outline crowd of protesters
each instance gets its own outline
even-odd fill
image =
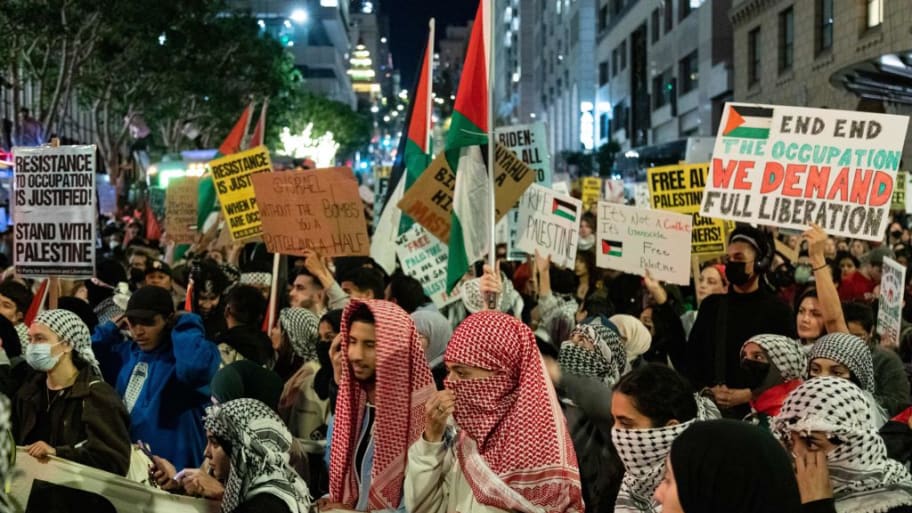
[[[454,303],[436,306],[424,293],[423,284],[398,270],[390,274],[368,257],[325,258],[314,252],[275,260],[259,242],[221,246],[207,239],[186,247],[148,238],[140,219],[102,220],[95,276],[87,281],[22,279],[10,266],[0,283],[0,392],[0,427],[34,459],[64,458],[169,492],[218,501],[223,512],[392,511],[423,512],[713,512],[717,511],[912,512],[912,385],[912,303],[904,303],[900,336],[881,339],[875,322],[885,257],[907,265],[912,258],[909,227],[899,215],[880,244],[831,237],[815,225],[799,235],[739,224],[728,236],[726,254],[702,260],[689,288],[595,267],[594,214],[581,217],[582,239],[574,267],[562,270],[537,253],[520,262],[507,260],[505,246],[498,247],[497,270],[480,264],[466,274]],[[0,449],[0,474],[9,479],[9,443]]]

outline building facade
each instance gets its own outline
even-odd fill
[[[732,29],[728,16],[732,0],[600,0],[597,18],[598,33],[596,110],[598,122],[597,138],[599,145],[615,140],[623,150],[664,143],[694,136],[714,136],[724,104],[733,96]]]

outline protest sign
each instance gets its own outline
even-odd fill
[[[520,200],[518,224],[519,230],[517,248],[529,254],[534,254],[536,250],[543,256],[551,256],[551,262],[560,267],[573,268],[576,256],[579,237],[578,228],[582,205],[581,201],[571,197],[557,194],[547,188],[533,184],[523,195]]]
[[[177,243],[191,243],[195,241],[197,236],[197,223],[198,189],[201,178],[197,177],[183,177],[169,180],[166,198],[165,215],[165,228],[171,240]]]
[[[580,181],[581,198],[584,211],[590,211],[596,204],[599,200],[601,196],[602,182],[600,178],[596,177],[583,177]]]
[[[148,198],[150,207],[154,215],[159,219],[163,218],[165,215],[166,192],[164,188],[158,187],[149,187],[148,192]]]
[[[725,108],[714,151],[700,213],[704,216],[803,230],[814,222],[832,236],[881,241],[889,219],[889,211],[909,117],[852,111],[728,103]]]
[[[521,160],[535,172],[535,183],[551,188],[552,182],[551,156],[548,147],[545,125],[542,121],[533,124],[502,127],[495,129],[495,137],[497,142],[510,149]]]
[[[554,182],[552,188],[555,192],[566,195],[570,195],[570,187],[567,181],[560,181],[558,182]]]
[[[291,255],[302,255],[304,250],[312,249],[328,257],[370,255],[370,244],[364,212],[364,206],[359,195],[358,184],[350,168],[333,168],[256,174],[252,178],[258,200],[263,231],[263,239],[270,252]]]
[[[444,243],[448,243],[456,175],[446,159],[445,153],[440,153],[403,196],[397,205],[404,213],[426,228]],[[503,145],[497,143],[495,153],[495,221],[499,221],[516,203],[519,198],[534,180],[536,174]],[[482,209],[485,204],[486,198],[473,198]]]
[[[897,172],[895,186],[892,198],[891,210],[899,211],[908,210],[906,206],[906,189],[908,178],[908,172],[901,170]]]
[[[374,218],[375,227],[380,219],[380,214],[383,210],[386,197],[388,192],[389,184],[392,168],[391,166],[374,166],[374,199],[373,210],[376,214]]]
[[[458,299],[459,295],[457,291],[452,294],[448,294],[446,285],[448,247],[419,224],[414,224],[411,228],[399,236],[397,240],[397,254],[404,273],[420,282],[426,295],[431,299],[437,308],[442,308]]]
[[[94,275],[96,227],[95,145],[85,146],[36,147],[16,147],[13,151],[15,165],[14,182],[14,261],[17,274],[28,277],[56,276],[66,278],[86,278]]]
[[[255,148],[216,159],[209,163],[222,212],[234,241],[240,241],[261,235],[262,231],[260,216],[251,178],[256,174],[271,171],[272,167],[268,150],[264,145]]]
[[[98,201],[98,210],[100,214],[110,215],[117,212],[117,194],[116,189],[108,180],[107,176],[103,174],[103,177],[96,177],[96,181]]]
[[[601,198],[610,203],[626,204],[624,184],[624,180],[607,179],[603,181],[603,186],[604,190]]]
[[[634,203],[637,208],[651,208],[650,199],[650,192],[648,182],[638,182],[634,184]]]
[[[877,332],[880,336],[881,344],[887,347],[898,348],[899,344],[899,336],[901,332],[903,300],[906,268],[891,258],[885,256],[883,263],[882,278],[880,290],[880,298],[878,310]]]
[[[710,164],[677,164],[668,166],[649,168],[647,172],[647,183],[650,189],[651,206],[657,209],[693,215],[692,252],[698,255],[725,253],[727,233],[730,223],[723,220],[704,217],[699,214],[702,200],[704,187]]]
[[[600,201],[598,205],[597,256],[597,266],[643,276],[647,270],[654,279],[681,285],[688,285],[690,277],[692,216],[658,210],[643,209]]]

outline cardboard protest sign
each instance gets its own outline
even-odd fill
[[[240,241],[258,236],[262,233],[261,222],[251,176],[272,170],[269,152],[265,146],[259,146],[255,148],[216,159],[209,163],[222,212],[234,241]]]
[[[647,270],[654,279],[681,285],[688,285],[690,277],[692,216],[658,210],[648,210],[600,201],[598,205],[597,256],[597,266],[643,276]]]
[[[889,347],[898,348],[899,344],[899,336],[901,332],[903,299],[906,268],[891,258],[885,257],[883,261],[882,279],[879,305],[878,309],[877,332],[880,336],[882,345]]]
[[[730,223],[723,220],[704,217],[699,214],[705,182],[709,169],[709,164],[678,164],[668,166],[649,168],[647,172],[647,183],[650,189],[652,208],[693,215],[692,252],[698,255],[724,253],[726,246],[726,239]]]
[[[424,228],[416,223],[411,228],[399,236],[397,240],[397,255],[404,273],[416,279],[421,283],[425,293],[433,302],[437,308],[441,308],[460,298],[458,292],[448,295],[446,282],[447,268],[448,247]]]
[[[552,183],[551,157],[547,142],[546,128],[544,122],[538,122],[533,124],[502,127],[495,129],[496,141],[508,148],[521,160],[535,172],[535,183],[550,188]]]
[[[579,237],[578,229],[582,206],[582,202],[569,196],[560,195],[549,189],[533,184],[521,197],[519,211],[519,237],[517,243],[517,248],[529,254],[534,254],[536,250],[543,256],[549,255],[553,263],[559,267],[572,268],[575,262]]]
[[[164,188],[158,187],[150,187],[148,190],[148,198],[150,207],[154,215],[159,219],[163,218],[165,214],[166,192]]]
[[[813,223],[819,224],[829,235],[881,241],[889,219],[889,211],[909,117],[852,111],[728,103],[725,108],[714,150],[700,214],[704,216],[803,230]]]
[[[333,168],[256,174],[252,178],[258,200],[263,231],[263,239],[270,252],[291,255],[302,255],[304,250],[312,249],[327,257],[370,255],[370,246],[363,204],[359,195],[358,184],[350,168]]]
[[[584,211],[590,211],[593,206],[598,202],[601,196],[602,182],[600,178],[596,177],[583,177],[580,181],[581,198]]]
[[[624,181],[622,180],[607,179],[603,181],[603,188],[602,199],[611,203],[626,204]]]
[[[891,210],[899,211],[903,210],[907,210],[906,203],[906,187],[908,179],[908,172],[901,170],[897,172],[895,186],[892,198]]]
[[[444,153],[440,153],[403,196],[397,205],[404,213],[426,228],[444,243],[448,244],[456,174],[447,161]],[[499,221],[515,203],[534,180],[536,174],[503,145],[497,143],[495,157],[495,221]],[[478,197],[480,208],[487,199]]]
[[[170,238],[177,243],[191,243],[195,241],[197,236],[197,223],[198,189],[201,179],[197,177],[184,177],[169,180],[165,204],[165,228]]]
[[[94,145],[84,146],[37,147],[16,147],[13,151],[15,165],[14,182],[14,263],[18,274],[28,277],[58,276],[65,278],[85,278],[93,276],[95,271],[96,203],[95,175],[96,163]]]

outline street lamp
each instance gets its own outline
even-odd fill
[[[292,11],[290,18],[291,20],[298,24],[302,24],[307,22],[309,17],[307,11],[301,8],[297,8]]]

